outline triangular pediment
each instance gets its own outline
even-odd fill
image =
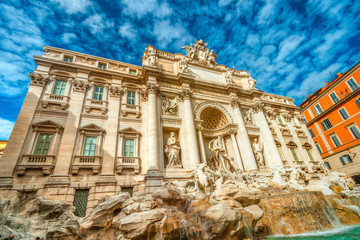
[[[95,124],[90,124],[83,126],[79,129],[82,131],[86,131],[101,132],[105,132],[105,130],[99,126]]]
[[[63,127],[59,124],[53,121],[49,120],[44,120],[46,121],[41,121],[33,124],[32,126],[35,128],[35,127],[40,128],[55,128],[62,129]]]
[[[141,135],[141,133],[130,127],[123,129],[119,131],[119,133],[126,134]]]
[[[302,145],[304,147],[302,148],[308,149],[312,148],[312,145],[310,143],[306,142]]]
[[[293,148],[297,148],[298,147],[296,143],[292,141],[289,141],[286,145],[288,146],[286,147]]]

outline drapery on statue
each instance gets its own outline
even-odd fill
[[[252,112],[251,107],[249,110],[245,111],[244,112],[244,120],[245,124],[253,124]]]
[[[258,144],[258,140],[259,139],[255,138],[252,146],[254,152],[256,163],[257,161],[258,167],[266,166],[265,165],[263,154],[263,147],[259,142]]]
[[[184,56],[180,59],[179,64],[179,66],[181,73],[187,73],[188,71],[188,65],[187,58],[188,57]]]
[[[165,146],[165,153],[168,159],[167,169],[168,168],[182,168],[182,163],[180,157],[180,146],[176,139],[175,134],[175,132],[171,132],[170,135],[169,140],[168,138],[167,143]]]
[[[217,139],[214,139],[209,142],[209,149],[213,152],[214,156],[211,157],[209,163],[209,167],[214,171],[218,171],[225,170],[233,173],[234,171],[235,173],[236,169],[233,163],[233,158],[230,157],[226,152],[223,138],[220,134]]]

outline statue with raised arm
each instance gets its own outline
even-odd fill
[[[235,67],[232,68],[234,69],[228,69],[226,73],[225,74],[225,79],[227,83],[233,83],[233,74],[235,71]]]
[[[176,139],[175,134],[175,132],[171,132],[170,135],[169,140],[168,138],[167,143],[165,146],[165,153],[168,159],[168,161],[167,168],[171,167],[172,168],[182,168],[182,163],[180,157],[180,146]]]
[[[181,74],[182,73],[187,73],[188,71],[188,66],[187,57],[183,56],[179,62],[179,66]]]
[[[218,171],[225,170],[231,172],[237,171],[233,163],[233,158],[232,158],[226,153],[224,141],[222,136],[220,135],[219,134],[218,138],[214,139],[209,142],[209,147],[210,151],[212,151],[214,155],[211,158],[212,161],[216,161],[216,164],[212,164],[209,166],[213,166],[215,165],[219,168],[217,169],[211,169],[214,171]]]
[[[258,165],[258,167],[262,167],[266,165],[265,164],[263,154],[263,146],[259,143],[257,138],[255,138],[252,146],[255,157],[255,159]]]

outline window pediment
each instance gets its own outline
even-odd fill
[[[80,129],[81,132],[87,132],[100,133],[104,133],[105,131],[104,129],[95,124],[87,124],[89,125],[82,126]]]
[[[34,129],[38,130],[39,129],[56,129],[61,130],[64,128],[61,125],[53,121],[49,120],[44,120],[46,121],[43,121],[35,123],[32,125]]]
[[[306,142],[301,146],[305,149],[312,149],[312,145],[307,142]]]
[[[130,127],[128,128],[126,128],[119,131],[120,134],[133,135],[137,135],[141,136],[141,133]]]
[[[286,144],[288,148],[297,148],[298,147],[296,143],[292,141],[290,141]]]

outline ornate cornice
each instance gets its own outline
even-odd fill
[[[82,92],[86,92],[88,87],[89,87],[89,82],[87,82],[80,80],[76,79],[74,80],[73,81],[73,87],[74,91]]]
[[[110,97],[121,97],[123,93],[123,89],[121,87],[117,86],[110,86],[109,89]]]
[[[231,99],[230,103],[232,108],[240,108],[240,101],[236,98],[231,98]]]
[[[259,111],[263,111],[264,107],[264,104],[263,103],[258,101],[259,102],[255,102],[252,106],[253,111],[256,113],[261,112]]]
[[[30,71],[29,76],[31,79],[32,80],[30,84],[33,85],[40,86],[44,87],[48,81],[49,79],[49,77],[45,77],[40,74],[36,73],[31,73]]]
[[[191,99],[192,91],[189,89],[183,89],[181,93],[180,91],[179,98],[180,101],[189,100]]]

